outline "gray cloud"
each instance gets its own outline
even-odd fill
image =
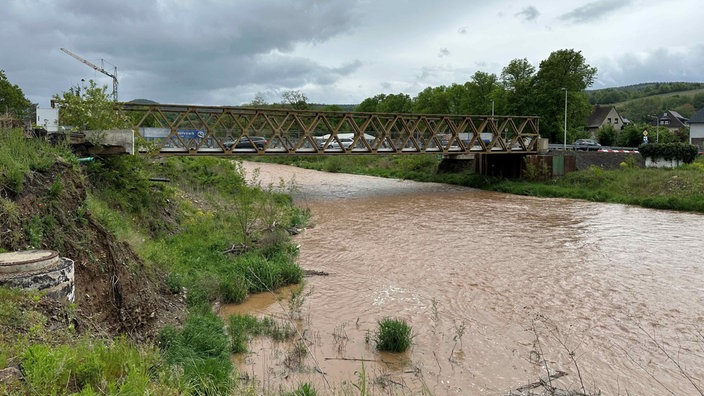
[[[511,59],[525,57],[535,64],[559,48],[574,48],[588,55],[588,62],[599,69],[597,84],[611,86],[658,80],[702,81],[703,51],[689,43],[702,35],[702,25],[696,23],[696,0],[674,0],[669,4],[653,2],[635,14],[622,11],[632,0],[598,0],[560,16],[562,25],[538,30],[533,22],[545,17],[538,10],[550,2],[536,1],[516,9],[509,0],[491,2],[448,0],[446,8],[420,0],[389,0],[381,3],[368,0],[159,0],[60,0],[4,0],[0,20],[0,65],[12,83],[20,86],[30,100],[47,107],[50,97],[90,79],[111,89],[112,80],[69,57],[58,49],[64,47],[94,63],[118,67],[121,101],[142,98],[163,102],[224,105],[250,102],[259,91],[274,101],[283,90],[302,90],[312,101],[334,103],[340,99],[349,104],[380,93],[417,92],[429,86],[463,84],[477,71],[498,74]],[[679,23],[677,30],[633,32],[634,28],[657,18],[670,27]],[[595,20],[593,37],[564,24]],[[604,20],[612,12],[624,17],[618,23]],[[511,20],[499,25],[497,21],[516,11]],[[676,16],[663,10],[675,8],[682,11]],[[616,57],[628,51],[638,55]],[[657,48],[669,48],[655,54]]]
[[[679,52],[671,51],[665,48],[660,48],[647,57],[638,56],[631,53],[627,53],[613,60],[601,60],[601,64],[597,64],[599,75],[594,88],[608,87],[622,85],[629,85],[647,82],[666,82],[670,81],[701,82],[702,77],[699,71],[704,61],[704,45],[699,45],[686,52]],[[693,80],[693,76],[698,76]]]
[[[532,21],[536,19],[540,14],[540,13],[537,8],[533,6],[529,6],[524,9],[520,12],[515,14],[516,16],[520,17],[526,21]]]
[[[620,9],[630,5],[631,0],[597,0],[575,9],[568,13],[561,15],[559,19],[575,23],[587,23],[603,17],[609,14],[614,13]]]
[[[13,41],[12,36],[3,39],[16,44],[3,43],[3,51],[23,52],[21,35],[32,34],[31,49],[36,56],[34,60],[62,71],[65,81],[40,81],[23,65],[28,59],[3,59],[3,66],[16,80],[27,81],[23,86],[26,91],[37,91],[52,85],[54,94],[64,91],[84,77],[111,84],[110,80],[73,60],[59,51],[59,47],[65,47],[93,63],[100,64],[102,59],[118,67],[121,91],[130,91],[134,96],[172,102],[208,101],[207,92],[241,84],[256,84],[265,79],[294,86],[308,82],[316,84],[329,84],[360,67],[354,61],[335,67],[325,67],[315,60],[273,55],[289,53],[299,45],[316,45],[346,32],[354,26],[356,18],[354,2],[338,0],[328,1],[306,0],[291,2],[272,0],[222,2],[217,0],[144,2],[127,0],[91,2],[75,0],[53,3],[11,0],[8,14],[0,19],[8,32],[19,32]],[[134,99],[120,96],[122,101]]]

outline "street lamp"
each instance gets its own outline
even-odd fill
[[[567,128],[567,90],[566,88],[562,88],[563,91],[565,91],[564,118],[564,134],[563,147],[563,151],[566,151]]]

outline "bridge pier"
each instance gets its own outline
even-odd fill
[[[477,153],[468,155],[454,155],[444,156],[438,168],[438,172],[443,173],[467,171],[469,170],[482,175],[509,178],[520,178],[524,167],[524,161],[525,155],[515,154],[490,154]]]

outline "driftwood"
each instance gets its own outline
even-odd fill
[[[305,276],[327,276],[330,274],[328,273],[323,271],[313,270],[305,270],[304,272]]]
[[[377,362],[377,360],[373,359],[352,358],[348,358],[342,357],[338,358],[332,357],[325,357],[325,360],[333,360],[352,361],[371,362]]]
[[[549,387],[548,380],[556,379],[567,375],[567,373],[563,371],[558,371],[549,375],[547,379],[542,379],[542,378],[538,381],[528,384],[522,386],[515,389],[515,391],[519,392],[523,392],[527,390],[538,388],[544,386]]]
[[[228,254],[234,254],[239,255],[245,253],[249,250],[249,246],[247,244],[241,243],[237,243],[232,245],[229,249],[224,250],[223,253]]]

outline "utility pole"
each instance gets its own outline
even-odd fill
[[[59,48],[64,52],[79,61],[87,65],[95,70],[104,74],[112,78],[113,82],[113,99],[116,103],[118,100],[118,88],[117,69],[116,65],[114,68],[114,72],[112,73],[107,72],[104,68],[100,67],[77,55],[65,48]]]
[[[567,91],[566,87],[561,89],[565,91],[564,112],[564,134],[563,147],[563,151],[566,151],[567,128]]]

